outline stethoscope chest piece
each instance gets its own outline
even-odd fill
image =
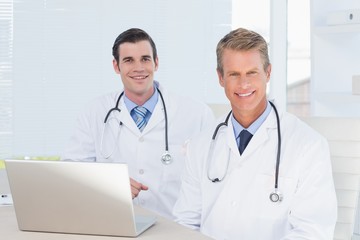
[[[283,197],[281,193],[276,189],[271,193],[270,193],[269,197],[271,201],[275,203],[277,202],[281,202],[283,199]]]
[[[168,165],[172,162],[172,157],[170,153],[168,152],[170,151],[164,151],[166,152],[162,155],[161,160],[163,164]]]

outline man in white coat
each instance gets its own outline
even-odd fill
[[[217,45],[217,70],[220,84],[230,102],[232,110],[227,119],[222,119],[216,134],[213,129],[195,138],[188,144],[187,157],[180,196],[174,208],[174,214],[178,223],[198,229],[203,233],[216,239],[276,240],[283,239],[299,239],[328,240],[332,239],[337,216],[337,204],[327,141],[316,132],[291,114],[278,111],[266,97],[266,88],[271,72],[266,41],[257,33],[244,29],[237,29],[226,35]],[[276,164],[279,152],[280,162]],[[249,139],[247,144],[243,139]]]
[[[113,66],[116,73],[120,75],[124,87],[124,91],[111,93],[94,100],[78,118],[76,129],[62,158],[80,161],[115,162],[128,163],[132,193],[135,203],[154,211],[168,218],[173,218],[172,209],[179,194],[180,184],[180,175],[185,159],[185,142],[202,130],[210,127],[213,123],[214,118],[210,108],[202,103],[172,94],[164,90],[158,82],[154,81],[154,74],[159,64],[155,43],[147,33],[140,29],[132,28],[120,34],[113,45]],[[162,159],[165,152],[170,154],[172,158]]]

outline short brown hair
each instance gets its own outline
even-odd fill
[[[153,60],[156,61],[157,55],[157,51],[156,46],[153,40],[148,33],[147,34],[144,30],[137,28],[131,28],[121,33],[116,39],[114,43],[112,48],[112,52],[113,56],[116,61],[119,61],[119,51],[118,53],[119,46],[123,43],[129,42],[132,43],[136,43],[142,41],[148,41],[150,44],[152,48],[153,54]]]
[[[259,34],[253,31],[242,28],[237,29],[232,31],[223,37],[219,42],[216,49],[217,59],[217,69],[223,76],[223,61],[222,57],[225,49],[228,49],[242,51],[252,50],[254,49],[259,51],[263,62],[264,69],[265,71],[270,64],[268,52],[268,47],[266,42],[264,38]]]

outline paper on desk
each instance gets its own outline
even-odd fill
[[[0,206],[4,206],[13,205],[13,201],[12,196],[11,194],[1,194],[0,199]]]

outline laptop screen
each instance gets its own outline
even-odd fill
[[[120,236],[137,236],[140,232],[136,227],[130,184],[127,165],[118,163],[104,163],[61,161],[12,160],[5,160],[6,168],[18,223],[20,230],[103,235]],[[148,228],[156,221],[152,216],[149,220]]]

